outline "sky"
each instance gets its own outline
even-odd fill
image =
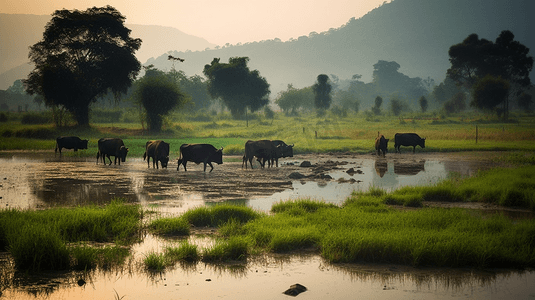
[[[126,17],[126,24],[157,25],[173,27],[185,33],[203,38],[211,43],[219,45],[244,43],[278,38],[284,41],[314,32],[319,33],[333,28],[337,28],[348,22],[352,17],[359,18],[371,10],[381,5],[385,0],[268,0],[105,0],[1,0],[0,13],[18,14],[50,15],[57,9],[82,10],[95,6],[99,7],[107,5],[113,6]]]

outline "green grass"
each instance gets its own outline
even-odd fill
[[[375,189],[364,194],[372,195],[380,197],[385,204],[418,207],[422,206],[424,201],[461,202],[478,202],[494,204],[506,207],[525,208],[535,211],[535,164],[514,168],[498,168],[479,173],[475,176],[462,179],[452,178],[438,183],[433,186],[405,187],[399,189],[388,194],[379,192]]]
[[[271,216],[255,220],[245,225],[246,237],[252,240],[253,245],[274,252],[282,252],[315,247],[328,261],[343,263],[370,262],[398,263],[419,266],[427,265],[457,267],[531,267],[535,265],[535,222],[531,220],[514,221],[499,215],[487,217],[462,209],[450,209],[428,208],[411,211],[401,211],[389,208],[383,202],[382,197],[355,194],[342,208],[326,208],[303,214],[293,214],[290,210]]]
[[[190,224],[183,218],[161,218],[155,220],[150,223],[147,227],[150,231],[156,234],[163,235],[178,235],[176,236],[185,235],[190,235]]]
[[[22,270],[29,269],[33,270],[50,269],[67,269],[71,267],[70,261],[71,255],[75,260],[75,267],[92,267],[93,263],[89,262],[88,258],[96,260],[94,263],[102,267],[110,263],[116,255],[112,253],[107,260],[105,256],[111,251],[105,250],[92,254],[81,246],[69,246],[69,244],[80,242],[112,242],[118,245],[128,245],[140,240],[142,211],[139,206],[123,204],[120,200],[115,200],[106,207],[89,206],[91,207],[59,208],[41,211],[23,210],[6,210],[0,211],[0,250],[8,250],[14,258],[16,267]]]
[[[289,117],[277,112],[275,119],[267,121],[261,117],[251,120],[247,128],[244,120],[235,120],[216,116],[210,121],[183,121],[187,118],[175,114],[167,129],[161,134],[148,134],[142,131],[141,126],[135,123],[94,124],[89,128],[78,128],[74,127],[58,128],[51,125],[22,125],[16,121],[7,122],[0,130],[0,150],[54,150],[55,137],[62,135],[76,135],[89,140],[89,148],[76,154],[71,151],[66,152],[66,156],[79,155],[89,157],[95,156],[98,139],[104,137],[118,137],[123,139],[130,150],[129,157],[139,157],[143,155],[146,141],[154,139],[163,139],[171,144],[171,157],[178,157],[180,145],[184,143],[208,143],[218,147],[224,147],[224,155],[242,155],[245,141],[263,139],[281,139],[289,143],[295,144],[294,154],[313,153],[340,152],[369,153],[373,151],[375,138],[379,132],[392,140],[388,146],[393,154],[393,135],[398,132],[415,132],[426,139],[426,149],[417,149],[421,152],[477,151],[506,150],[535,151],[535,120],[530,116],[515,116],[515,122],[506,123],[478,114],[464,114],[446,118],[441,118],[431,115],[407,114],[405,121],[401,122],[400,118],[391,116],[377,116],[378,122],[367,122],[363,113],[341,117],[330,114],[324,117],[317,117],[314,113],[306,114],[296,117]],[[478,125],[478,143],[474,142]],[[409,152],[410,148],[405,146],[402,151]]]
[[[241,261],[246,259],[249,252],[248,239],[243,237],[232,237],[225,240],[221,240],[217,241],[215,245],[211,247],[204,249],[202,256],[202,260],[206,262],[214,262],[237,261]]]

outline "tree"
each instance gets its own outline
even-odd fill
[[[167,75],[161,71],[155,69],[151,69],[146,72],[145,76],[136,82],[135,97],[143,106],[147,114],[147,119],[150,131],[155,132],[161,131],[164,116],[172,110],[181,106],[186,102],[186,97],[180,90],[177,82],[173,80],[172,76]]]
[[[419,105],[423,113],[425,113],[427,110],[428,106],[428,102],[426,98],[424,97],[426,96],[421,96],[423,97],[420,97],[419,101]]]
[[[531,106],[533,102],[532,97],[532,95],[524,93],[518,99],[518,106],[524,110],[526,112],[531,112]]]
[[[269,85],[264,77],[261,77],[258,70],[250,71],[247,65],[249,57],[231,57],[228,63],[220,63],[220,58],[214,58],[211,64],[205,65],[203,73],[208,77],[208,91],[213,98],[221,98],[230,111],[234,118],[240,118],[246,111],[248,107],[253,113],[269,103],[268,95],[270,94]]]
[[[390,102],[391,110],[394,115],[395,116],[399,116],[401,112],[403,109],[404,104],[403,103],[400,99],[396,98],[392,98]]]
[[[314,94],[314,101],[315,107],[319,110],[325,110],[329,108],[332,100],[331,97],[332,85],[328,82],[329,78],[326,74],[321,74],[317,76],[317,81],[312,87]]]
[[[508,97],[502,98],[504,118],[507,120],[510,100],[519,96],[531,85],[529,74],[533,67],[533,57],[529,56],[529,48],[514,40],[514,34],[510,31],[506,30],[501,32],[495,42],[479,38],[477,34],[471,34],[460,44],[452,45],[449,50],[451,66],[447,71],[447,75],[458,83],[466,86],[470,89],[475,85],[483,78],[488,75],[508,81],[510,85]]]
[[[466,94],[462,92],[459,92],[456,94],[449,100],[444,103],[444,110],[448,113],[457,113],[462,111],[466,109]]]
[[[498,78],[488,75],[477,81],[473,88],[473,100],[469,105],[482,109],[491,111],[495,109],[499,117],[507,111],[505,98],[506,99],[509,93],[510,86],[508,81],[499,77]],[[502,108],[496,109],[499,104],[502,104]],[[504,120],[506,117],[504,114]]]
[[[286,114],[296,115],[298,110],[301,108],[306,108],[312,106],[312,100],[314,96],[311,87],[300,89],[294,88],[292,84],[289,84],[286,91],[281,91],[278,96],[275,102]]]
[[[372,106],[372,110],[375,115],[379,115],[381,112],[381,106],[383,101],[382,97],[378,96],[375,99],[375,103],[373,108]]]
[[[200,75],[186,76],[185,72],[181,70],[179,71],[172,69],[168,74],[178,81],[181,90],[184,94],[189,96],[191,100],[191,111],[197,111],[202,109],[206,109],[215,101],[211,97],[208,91],[208,84],[206,80]]]
[[[72,113],[78,124],[84,126],[89,124],[89,105],[111,90],[117,97],[120,93],[125,92],[140,71],[141,65],[133,53],[141,47],[141,39],[130,38],[130,30],[124,26],[125,17],[114,8],[110,6],[100,8],[94,7],[85,11],[73,10],[58,10],[53,13],[52,18],[47,24],[42,40],[30,47],[29,58],[35,64],[35,68],[24,82],[29,93],[42,95],[47,106],[62,106]]]

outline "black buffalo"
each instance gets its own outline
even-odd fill
[[[291,145],[287,145],[284,141],[280,140],[271,140],[272,144],[276,147],[280,147],[280,151],[276,151],[275,154],[280,154],[280,156],[274,155],[272,155],[271,160],[268,160],[268,167],[270,167],[275,164],[277,168],[278,166],[278,159],[280,158],[289,157],[293,157],[293,144]],[[260,163],[265,166],[265,159]]]
[[[153,160],[153,169],[155,165],[158,170],[158,161],[161,162],[162,168],[167,168],[168,163],[169,159],[169,154],[170,150],[169,143],[159,140],[155,141],[148,141],[146,144],[146,150],[143,156],[144,160],[147,159],[147,164],[150,169],[150,158],[154,159]]]
[[[253,169],[252,161],[255,156],[260,163],[263,169],[266,161],[271,162],[272,159],[277,159],[282,156],[282,146],[277,144],[270,140],[264,140],[254,141],[250,140],[245,143],[245,153],[243,157],[242,164],[242,169],[244,164],[247,170],[247,160]],[[292,151],[292,157],[293,155],[293,149]]]
[[[212,144],[182,144],[180,147],[180,156],[178,160],[178,164],[177,171],[182,163],[186,172],[187,171],[186,166],[188,160],[197,164],[202,163],[204,164],[204,173],[206,170],[207,163],[211,168],[210,173],[213,169],[212,161],[218,164],[223,164],[222,157],[222,153],[223,147],[217,150]]]
[[[395,136],[395,144],[394,146],[396,150],[396,152],[400,153],[400,146],[413,146],[413,153],[415,153],[415,147],[419,145],[421,148],[425,148],[425,138],[422,138],[415,133],[396,133]]]
[[[59,137],[56,139],[56,143],[55,154],[56,155],[59,148],[60,157],[62,152],[62,148],[69,149],[74,149],[75,152],[79,149],[87,149],[88,141],[89,140],[82,140],[78,137],[74,136],[67,136],[63,137]]]
[[[385,157],[385,156],[388,151],[388,143],[389,139],[387,139],[383,136],[385,135],[381,135],[375,139],[375,148],[378,156],[380,156],[382,150],[382,156]]]
[[[121,162],[125,162],[128,151],[128,148],[126,148],[122,139],[116,138],[101,138],[98,142],[97,163],[98,165],[99,156],[103,161],[105,165],[105,160],[106,156],[109,160],[111,165],[112,162],[110,156],[114,156],[114,164],[116,164],[119,158],[119,166]]]

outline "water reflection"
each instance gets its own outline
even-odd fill
[[[400,175],[416,175],[421,172],[425,172],[425,160],[421,160],[417,161],[416,160],[410,161],[406,161],[394,160],[394,173]]]
[[[521,299],[528,298],[535,293],[535,272],[514,270],[482,270],[462,269],[414,268],[409,266],[378,264],[331,264],[314,254],[289,255],[267,254],[248,259],[246,263],[211,264],[207,263],[178,264],[161,272],[148,274],[139,263],[126,264],[121,268],[106,271],[96,270],[81,272],[53,272],[36,276],[15,272],[0,259],[0,290],[6,299],[110,299],[124,297],[130,299],[168,299],[171,294],[186,299],[267,299],[282,298],[281,293],[292,284],[298,282],[308,287],[308,297],[323,299],[350,299],[357,295],[364,298],[388,298],[392,299],[409,298],[429,298],[456,299],[460,297],[469,297],[473,299],[499,299],[508,298]],[[81,278],[85,284],[79,284]]]

